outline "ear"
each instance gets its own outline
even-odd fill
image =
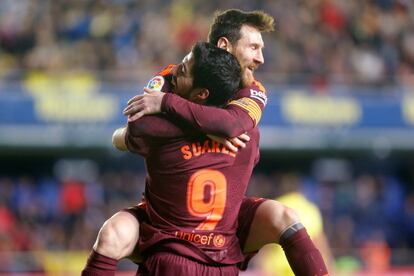
[[[225,37],[220,37],[218,41],[216,46],[219,48],[229,51],[231,51],[232,50],[232,46],[229,40]]]
[[[190,101],[192,101],[196,103],[202,104],[203,103],[208,99],[209,95],[209,90],[205,88],[198,88],[194,89],[190,97]]]

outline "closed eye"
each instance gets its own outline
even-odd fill
[[[251,48],[252,50],[263,49],[264,47],[262,45],[254,43],[255,44],[251,44]]]

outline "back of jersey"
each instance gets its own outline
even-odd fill
[[[248,134],[251,139],[247,144],[246,148],[239,150],[237,154],[231,153],[221,144],[193,130],[190,126],[172,116],[158,115],[156,116],[146,116],[134,125],[138,128],[142,128],[144,133],[150,128],[156,131],[151,135],[141,135],[141,137],[127,137],[129,151],[140,153],[144,152],[148,174],[146,188],[147,213],[149,218],[149,223],[142,224],[140,235],[140,252],[151,249],[168,250],[207,263],[235,264],[243,260],[242,254],[236,234],[238,213],[254,166],[258,159],[259,130],[254,127]],[[174,65],[170,65],[157,76],[150,81],[148,87],[156,87],[163,91],[168,91],[170,78],[168,76]],[[165,134],[174,132],[175,127],[180,134],[165,138]],[[142,120],[147,120],[147,125],[143,126]],[[251,93],[246,89],[245,93]],[[257,109],[247,108],[253,111]]]
[[[251,139],[247,146],[236,154],[230,152],[221,144],[212,140],[201,134],[171,139],[146,139],[149,150],[145,159],[148,172],[148,179],[146,185],[147,212],[151,223],[143,226],[141,233],[141,249],[145,250],[162,242],[164,247],[174,251],[179,254],[194,258],[200,261],[210,263],[233,264],[239,262],[243,259],[236,233],[239,208],[246,191],[253,167],[257,161],[259,133],[256,127],[249,134]]]

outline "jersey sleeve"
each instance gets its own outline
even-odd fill
[[[145,139],[142,137],[136,137],[132,135],[131,134],[130,129],[128,126],[127,129],[125,137],[125,144],[129,152],[135,153],[145,157],[148,155],[149,151],[149,146]]]
[[[185,123],[179,120],[173,120],[173,118],[169,118],[164,114],[157,114],[155,115],[147,115],[135,121],[128,123],[129,134],[135,137],[150,138],[159,138],[164,139],[180,137],[195,133],[185,126]]]
[[[151,144],[164,140],[180,137],[191,134],[189,130],[185,131],[184,128],[180,122],[174,122],[169,118],[161,114],[159,115],[147,115],[133,122],[128,123],[125,141],[128,151],[141,155],[145,157],[148,153]]]
[[[264,88],[260,83],[255,81],[251,86],[242,89],[237,92],[235,99],[231,101],[225,108],[221,108],[196,104],[173,94],[166,94],[163,99],[162,104],[162,110],[169,114],[173,114],[184,120],[197,129],[204,133],[212,134],[224,137],[234,137],[252,129],[259,123],[263,110],[267,103],[267,96]]]
[[[189,132],[183,130],[182,122],[172,122],[172,118],[167,118],[163,113],[158,115],[147,115],[133,122],[128,122],[127,131],[125,137],[125,143],[129,151],[135,153],[145,156],[148,152],[151,141],[156,140],[172,138],[183,136]],[[168,76],[175,65],[174,64],[170,64],[163,69],[150,79],[146,87],[150,89],[166,92],[170,89],[170,84],[165,78]]]

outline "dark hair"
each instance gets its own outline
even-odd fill
[[[243,25],[248,25],[253,27],[257,29],[261,32],[269,32],[274,30],[274,18],[268,14],[262,11],[258,11],[246,12],[236,9],[230,9],[223,12],[217,12],[213,23],[211,26],[208,38],[209,42],[215,45],[217,45],[218,40],[222,37],[226,37],[233,46],[240,38],[240,30]]]
[[[209,90],[209,97],[207,98],[206,105],[223,106],[233,97],[235,93],[241,86],[241,68],[236,58],[230,53],[225,50],[221,49],[210,43],[204,42],[199,42],[194,45],[192,51],[194,58],[194,63],[192,68],[193,84],[193,88],[205,88]]]

